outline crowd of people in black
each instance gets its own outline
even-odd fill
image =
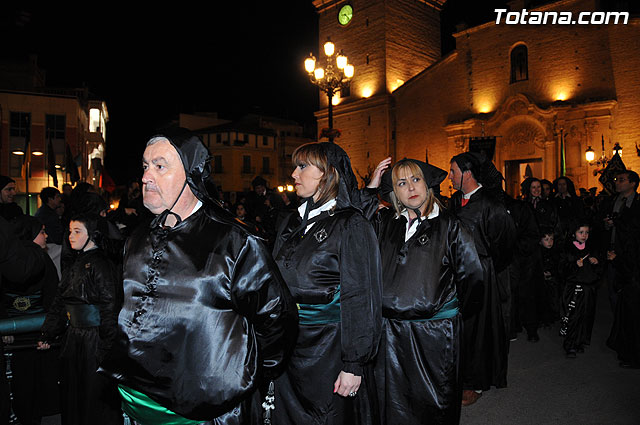
[[[563,175],[552,182],[528,176],[522,183],[520,197],[510,197],[503,189],[503,177],[485,156],[468,152],[452,157],[448,172],[414,159],[380,161],[365,188],[359,189],[347,155],[334,143],[315,143],[302,146],[293,154],[295,192],[277,192],[257,175],[249,192],[236,194],[232,201],[213,187],[204,161],[184,159],[208,156],[198,140],[166,137],[153,138],[146,147],[144,177],[128,184],[115,210],[89,183],[43,188],[35,216],[25,215],[15,201],[15,180],[0,175],[0,266],[1,304],[2,326],[2,352],[10,354],[2,372],[2,421],[14,413],[21,424],[39,424],[42,417],[60,412],[65,424],[122,423],[122,410],[130,423],[244,423],[305,424],[332,418],[328,423],[394,424],[459,423],[461,406],[473,405],[487,389],[507,386],[508,343],[522,337],[535,344],[540,327],[557,326],[567,359],[577,358],[591,343],[598,289],[607,291],[615,320],[606,344],[617,353],[620,367],[640,369],[640,202],[637,172],[622,169],[615,177],[615,193],[576,190],[571,179]],[[194,325],[179,320],[175,305],[204,290],[185,283],[191,293],[176,289],[189,274],[198,282],[211,276],[232,287],[208,301],[197,297],[188,319],[197,321],[198,311],[235,311],[256,329],[243,328],[242,338],[214,342],[228,347],[217,358],[173,349],[187,343],[196,351],[213,343],[204,340],[216,332],[194,331],[202,340],[189,340]],[[211,398],[187,386],[212,389],[194,377],[180,379],[169,366],[191,374],[190,363],[223,361],[232,369],[234,350],[242,351],[244,364],[263,362],[252,374],[227,401],[224,384]],[[448,199],[438,189],[448,176],[455,193]],[[239,350],[249,334],[257,337],[257,346]],[[153,152],[165,151],[161,170]],[[239,272],[261,282],[256,289]],[[251,249],[255,264],[242,264]],[[166,173],[176,173],[185,181],[178,184]],[[178,171],[172,170],[171,154],[177,158]],[[231,335],[237,328],[221,324]],[[5,367],[12,369],[8,382]]]

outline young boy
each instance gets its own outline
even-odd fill
[[[541,232],[540,247],[544,276],[543,299],[541,315],[541,322],[547,326],[559,319],[561,313],[562,291],[562,281],[559,276],[558,271],[559,252],[554,243],[554,232],[552,228],[548,227],[542,227]]]

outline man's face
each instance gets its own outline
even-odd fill
[[[266,187],[263,185],[257,185],[254,190],[255,190],[256,194],[257,194],[260,196],[265,196],[266,192]]]
[[[16,185],[14,182],[10,182],[1,190],[0,195],[0,203],[10,203],[14,202],[14,197],[16,193]]]
[[[450,163],[450,168],[449,179],[451,180],[453,188],[456,190],[460,190],[461,189],[461,185],[462,177],[463,174],[457,163],[454,161]]]
[[[48,206],[53,209],[55,210],[56,209],[60,206],[61,202],[61,196],[58,192],[54,197],[55,198],[49,198],[48,202]]]
[[[143,175],[142,179],[143,187],[143,204],[154,214],[159,214],[173,206],[181,191],[185,181],[185,172],[180,158],[178,153],[172,145],[166,140],[162,140],[146,147],[143,156]]]
[[[628,176],[628,174],[624,173],[623,173],[616,176],[615,180],[616,192],[619,193],[627,193],[631,191],[633,191],[634,187],[633,183],[629,181]]]

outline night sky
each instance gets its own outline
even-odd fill
[[[94,97],[106,101],[110,117],[107,127],[106,169],[119,185],[139,171],[141,154],[146,140],[180,112],[218,112],[220,117],[232,119],[249,112],[259,112],[313,124],[319,96],[304,71],[302,60],[317,46],[317,18],[312,1],[280,2],[216,2],[205,7],[176,6],[169,8],[114,8],[105,3],[106,10],[99,11],[95,8],[65,10],[53,2],[35,8],[2,6],[0,10],[0,37],[16,41],[7,45],[2,55],[26,59],[31,52],[37,54],[40,67],[46,70],[47,85],[53,87],[80,87],[85,83]]]
[[[221,118],[233,119],[249,112],[260,112],[309,124],[315,121],[313,114],[318,104],[318,93],[304,72],[302,62],[311,50],[317,55],[318,35],[317,16],[311,0],[290,0],[269,2],[238,1],[210,3],[193,8],[175,1],[171,7],[113,7],[107,3],[65,10],[58,1],[35,6],[7,4],[0,7],[0,35],[4,41],[2,56],[26,59],[29,54],[37,54],[40,67],[46,70],[48,87],[81,87],[86,83],[94,98],[105,100],[111,118],[107,128],[107,170],[119,185],[139,173],[141,152],[148,137],[182,112],[218,112]],[[494,8],[505,6],[506,0],[489,0],[481,2],[448,0],[442,13],[443,53],[454,48],[452,34],[457,23],[464,21],[471,26],[495,19]]]

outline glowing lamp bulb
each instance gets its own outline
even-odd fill
[[[304,65],[306,70],[308,73],[312,73],[314,71],[316,59],[310,53],[310,56],[304,61]]]
[[[588,162],[592,162],[595,158],[595,153],[591,147],[592,146],[589,146],[585,153],[585,158]]]
[[[314,71],[314,76],[316,80],[320,80],[324,78],[324,69],[322,68],[316,68]]]
[[[354,74],[354,66],[350,64],[349,64],[344,67],[344,71],[345,77],[350,78],[352,78]]]
[[[324,45],[324,51],[327,56],[331,56],[334,54],[335,50],[335,46],[331,41],[327,41]]]
[[[345,55],[341,54],[339,54],[336,59],[336,63],[338,68],[340,69],[344,69],[347,65],[347,58]]]

